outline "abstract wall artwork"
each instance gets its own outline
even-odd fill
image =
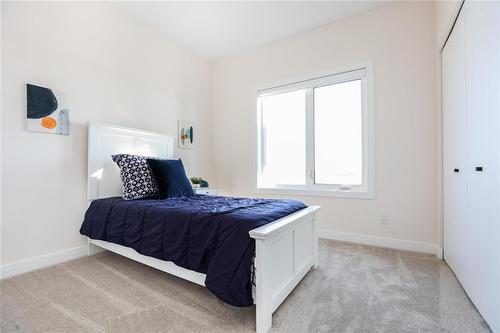
[[[61,95],[62,94],[56,94],[50,89],[34,85],[27,84],[27,128],[29,131],[40,132],[64,135],[69,135],[69,111]]]
[[[195,146],[194,126],[191,122],[179,121],[178,122],[178,144],[179,148],[189,149],[193,149]]]

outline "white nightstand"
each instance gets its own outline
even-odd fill
[[[196,194],[213,195],[217,195],[217,188],[211,187],[206,187],[204,188],[193,188],[193,189],[195,193]]]

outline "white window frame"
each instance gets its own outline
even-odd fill
[[[266,193],[296,195],[330,196],[335,197],[370,199],[374,199],[374,179],[375,175],[374,150],[374,122],[372,74],[371,66],[364,64],[341,71],[337,71],[336,74],[325,75],[299,80],[292,83],[277,84],[270,88],[261,89],[257,91],[257,170],[256,189],[257,193]],[[314,183],[315,162],[313,93],[315,88],[355,80],[361,79],[362,96],[362,185],[345,185],[339,184],[335,185],[319,184]],[[306,89],[306,117],[305,121],[306,131],[306,185],[289,185],[285,184],[267,185],[259,185],[259,179],[262,174],[262,163],[264,155],[264,145],[262,117],[262,97],[278,94],[299,89]]]

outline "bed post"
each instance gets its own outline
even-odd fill
[[[313,243],[312,247],[313,251],[313,268],[316,269],[319,267],[319,245],[318,228],[318,224],[316,215],[316,211],[313,216],[312,222],[313,228],[313,240],[312,238]]]
[[[269,263],[267,259],[269,256],[268,249],[268,242],[260,239],[256,239],[256,313],[256,333],[265,333],[269,332],[272,326],[272,311],[271,299],[269,298],[270,292],[268,283],[270,281],[266,275],[269,271],[268,266]]]
[[[96,245],[92,244],[92,243],[90,238],[87,238],[88,244],[88,256],[90,256],[104,251],[105,250]]]

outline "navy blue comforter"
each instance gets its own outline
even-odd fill
[[[249,306],[253,304],[251,288],[251,266],[255,248],[255,241],[249,237],[249,231],[306,207],[303,203],[293,200],[253,199],[216,196],[196,195],[191,197],[173,198],[162,200],[140,200],[126,201],[121,198],[110,198],[94,200],[86,212],[80,233],[91,238],[115,243],[133,248],[141,254],[173,262],[179,266],[206,274],[205,285],[222,301],[237,306]]]

